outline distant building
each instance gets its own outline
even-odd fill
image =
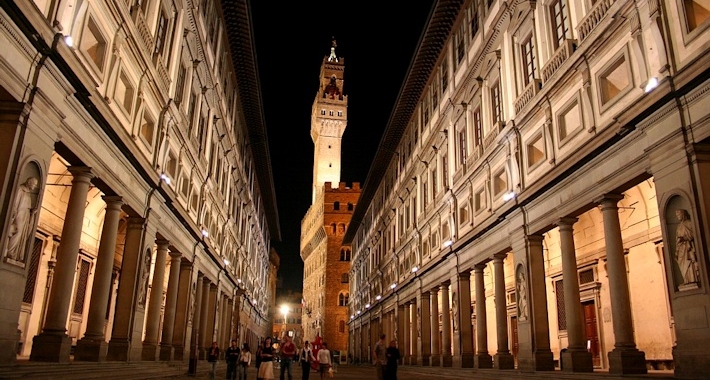
[[[350,249],[340,245],[360,194],[360,185],[355,181],[350,188],[340,181],[341,141],[347,122],[347,97],[343,93],[344,59],[335,55],[335,40],[329,56],[324,58],[321,68],[320,78],[321,84],[313,104],[311,134],[314,143],[313,202],[302,221],[300,254],[304,262],[303,305],[303,331],[305,340],[312,340],[320,335],[332,351],[347,350],[348,334],[347,330],[349,289]]]
[[[281,341],[285,335],[289,335],[300,348],[304,340],[303,338],[302,315],[302,304],[299,302],[286,302],[282,301],[277,303],[272,309],[273,319],[272,337],[273,337]]]

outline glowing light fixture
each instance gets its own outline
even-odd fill
[[[209,235],[208,231],[204,229],[203,230],[202,228],[201,233],[204,238],[207,238]]]
[[[369,303],[364,306],[366,307],[364,308],[369,309],[371,305]]]
[[[415,273],[420,269],[416,266],[415,266],[411,269],[412,273]]]
[[[70,35],[66,35],[64,38],[64,40],[65,44],[69,47],[73,47],[74,42],[72,36]]]
[[[168,176],[164,173],[163,172],[160,176],[160,179],[164,182],[169,185],[171,184],[171,180],[169,176]]]
[[[374,298],[379,301],[382,297],[380,296],[382,295],[378,295]]]
[[[454,242],[450,239],[449,239],[447,240],[443,243],[444,248],[445,247],[448,247],[452,245],[453,243]]]
[[[514,199],[517,195],[515,192],[511,191],[507,192],[503,195],[503,200],[507,202],[508,201]]]
[[[392,283],[394,284],[391,284],[390,288],[392,289],[396,289],[394,288],[398,285],[396,283]]]
[[[657,77],[650,77],[644,88],[644,91],[647,93],[651,91],[657,87],[659,83]]]

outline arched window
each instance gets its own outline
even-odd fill
[[[335,234],[336,232],[336,225],[337,224],[333,223],[331,225],[332,234]]]
[[[343,273],[341,276],[341,283],[347,283],[349,282],[349,278],[348,273]]]
[[[345,333],[345,321],[341,320],[340,322],[339,320],[339,333]]]
[[[347,205],[348,212],[349,211],[353,211],[354,207],[354,205],[353,204],[349,202]]]
[[[339,296],[338,305],[341,306],[347,306],[349,297],[349,294],[347,293],[340,293]]]
[[[351,253],[349,249],[343,248],[340,252],[340,261],[350,261],[351,259]]]
[[[335,210],[339,210],[340,204],[340,202],[336,201],[335,201],[333,205],[334,209]]]

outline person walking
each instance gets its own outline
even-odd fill
[[[244,343],[241,350],[239,357],[238,374],[238,380],[247,380],[247,370],[250,364],[251,360],[251,354],[249,346],[247,343]]]
[[[288,380],[293,380],[292,371],[292,362],[296,356],[296,347],[289,335],[285,335],[281,347],[280,355],[281,359],[280,380],[285,380],[285,373],[288,372]]]
[[[389,346],[386,350],[386,354],[387,362],[386,367],[384,373],[384,380],[397,380],[397,373],[398,361],[400,358],[400,351],[398,350],[396,341],[392,340]]]
[[[269,336],[264,340],[264,344],[261,350],[261,362],[258,373],[257,378],[267,380],[273,380],[274,376],[273,365],[274,353],[272,345],[272,340]]]
[[[302,380],[309,380],[310,373],[311,367],[311,363],[315,361],[309,341],[305,341],[304,346],[301,350],[299,354],[299,361],[302,371]]]
[[[387,349],[387,344],[385,340],[386,336],[385,334],[381,334],[379,339],[376,343],[373,350],[373,355],[376,372],[376,376],[377,380],[384,380],[384,369],[387,363],[386,351]]]
[[[255,355],[255,364],[257,372],[257,380],[261,380],[260,379],[259,375],[258,375],[262,360],[261,355],[265,342],[266,341],[261,341],[258,346]]]
[[[236,340],[232,340],[230,346],[225,351],[225,357],[227,366],[226,380],[236,380],[237,374],[237,365],[240,353]]]
[[[215,375],[216,367],[220,352],[217,342],[215,340],[209,350],[207,359],[210,366],[209,372],[210,380],[215,380]]]
[[[321,347],[317,354],[317,358],[319,363],[319,371],[321,380],[327,379],[327,374],[332,364],[330,354],[330,352],[327,347],[327,343],[323,342]]]

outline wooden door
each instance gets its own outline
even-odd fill
[[[594,301],[587,301],[582,303],[583,307],[585,323],[585,330],[587,338],[587,349],[592,354],[593,364],[594,367],[600,367],[601,365],[599,343],[599,339],[597,327],[596,312],[596,307]]]
[[[511,336],[511,350],[514,357],[514,361],[516,368],[518,364],[517,357],[519,351],[519,347],[518,330],[517,316],[511,316],[510,320]]]

